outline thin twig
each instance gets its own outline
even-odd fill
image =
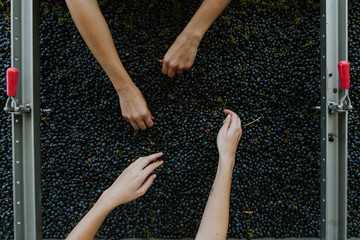
[[[250,125],[260,120],[263,116],[262,114],[260,117],[249,123],[243,125],[243,127],[249,126]]]

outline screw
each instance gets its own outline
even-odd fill
[[[331,73],[329,73],[329,77],[332,77],[334,75]]]
[[[335,87],[333,90],[334,93],[337,93],[338,91],[337,87],[336,89]]]
[[[330,142],[334,142],[335,139],[334,138],[336,135],[333,133],[329,133],[328,135],[328,139]]]

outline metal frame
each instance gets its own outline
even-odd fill
[[[19,70],[19,82],[18,87],[17,102],[24,105],[28,104],[32,110],[30,114],[12,114],[12,129],[13,169],[13,181],[14,185],[13,189],[14,203],[14,227],[15,239],[41,239],[41,171],[40,138],[40,92],[39,69],[39,0],[11,0],[11,65]]]
[[[11,43],[12,47],[11,54],[11,64],[20,70],[17,102],[24,105],[29,104],[32,110],[30,114],[17,115],[12,113],[13,151],[14,210],[14,221],[15,239],[42,239],[41,222],[41,176],[40,143],[40,124],[39,41],[39,0],[11,0]],[[321,133],[321,239],[346,239],[347,211],[347,125],[348,117],[347,112],[330,114],[328,108],[329,102],[337,102],[344,93],[339,87],[337,64],[339,60],[347,60],[347,0],[321,0]]]
[[[340,89],[339,82],[337,65],[340,60],[347,60],[347,46],[348,28],[347,24],[348,14],[348,4],[347,0],[321,0],[321,103],[321,239],[347,239],[347,127],[348,117],[347,112],[342,113],[338,112],[330,113],[329,108],[329,102],[339,102],[340,97],[344,95],[344,91]]]

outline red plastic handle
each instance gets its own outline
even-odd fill
[[[15,68],[8,68],[6,71],[6,78],[7,92],[7,96],[14,97],[15,97],[17,93],[18,79],[19,71]]]
[[[349,89],[350,87],[350,66],[349,62],[344,60],[345,61],[340,61],[338,64],[338,70],[339,74],[340,84],[341,89]]]

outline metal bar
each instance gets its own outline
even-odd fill
[[[31,114],[19,115],[12,114],[13,148],[13,171],[14,193],[14,227],[15,239],[41,239],[41,202],[40,198],[41,192],[40,128],[40,102],[39,93],[40,89],[39,78],[39,0],[11,0],[11,43],[12,47],[11,52],[11,64],[19,70],[19,81],[17,98],[18,104],[30,104],[32,110]]]
[[[347,200],[346,192],[347,180],[346,176],[347,168],[346,158],[347,152],[347,113],[330,113],[328,108],[329,102],[338,102],[343,93],[339,86],[339,82],[337,66],[338,62],[342,60],[346,60],[347,54],[347,0],[321,0],[321,102],[321,239],[346,239],[346,208]]]
[[[326,26],[326,0],[321,0],[320,5],[320,17],[321,21],[320,25],[320,36],[321,40],[320,45],[321,52],[320,56],[320,60],[321,90],[321,111],[320,128],[321,136],[320,140],[321,152],[321,198],[320,211],[321,209],[320,230],[320,239],[325,240],[326,234],[326,223],[325,225],[326,217],[326,206],[327,208],[326,199],[326,193],[327,195],[326,186],[326,170],[327,162],[326,164],[327,138],[327,106],[326,95],[327,87],[326,82],[327,78],[326,71],[326,47],[327,49],[326,40],[327,29]]]
[[[348,147],[347,143],[348,127],[348,112],[339,112],[338,115],[339,151],[338,160],[339,167],[338,171],[339,177],[339,206],[338,210],[339,218],[339,228],[338,233],[339,239],[347,239],[347,157]],[[338,61],[348,60],[348,2],[343,0],[339,2],[338,11],[339,17],[339,21],[338,26],[339,36],[338,40],[339,42]],[[343,96],[345,94],[345,90],[341,90],[339,86],[339,96]]]

